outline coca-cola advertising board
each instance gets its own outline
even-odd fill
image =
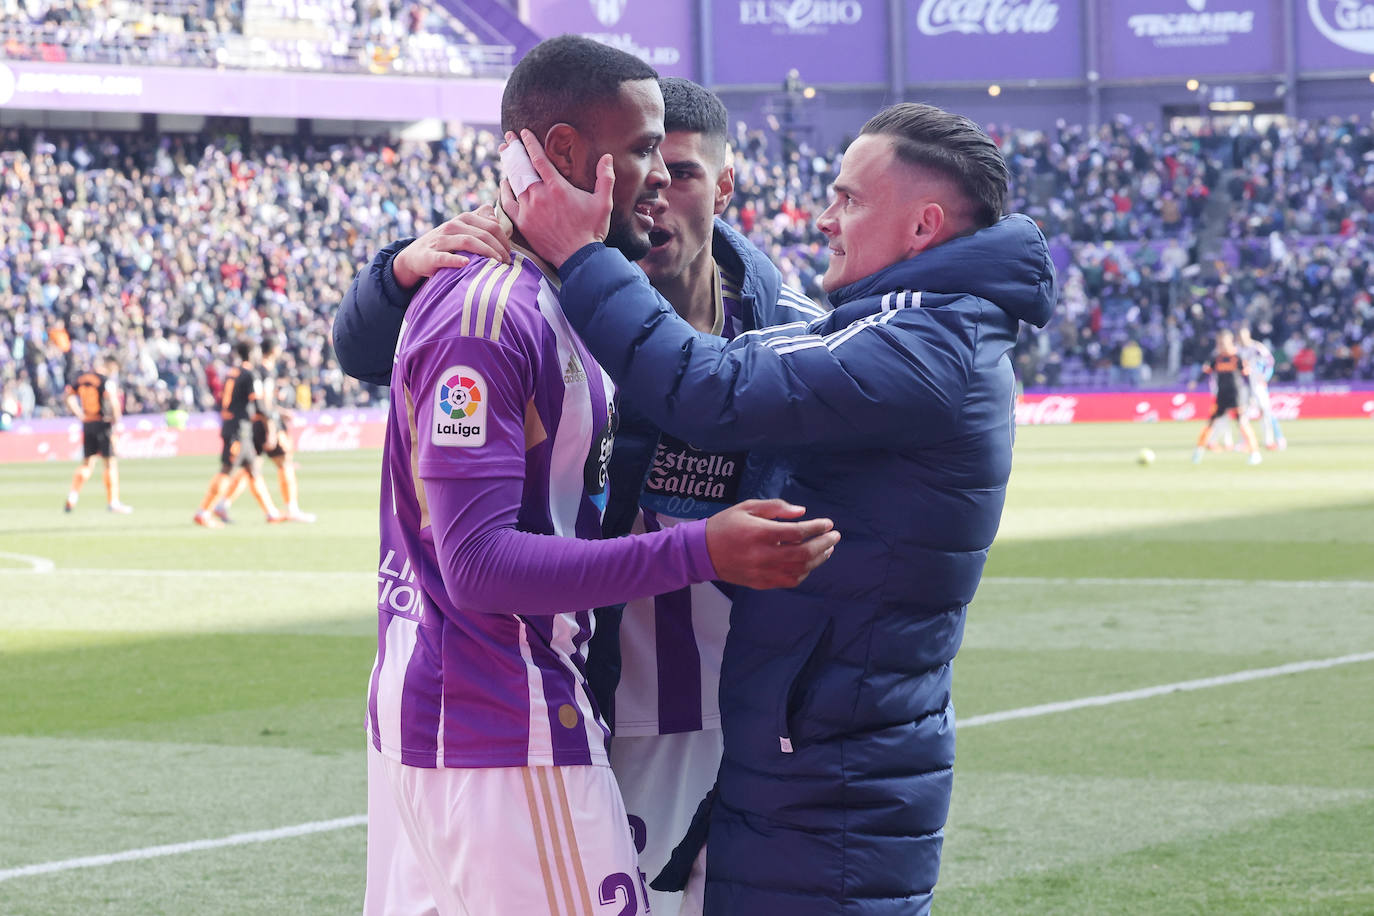
[[[1296,34],[1297,62],[1299,71],[1374,70],[1374,0],[1297,0],[1297,29]]]
[[[714,0],[711,7],[713,81],[721,85],[768,85],[781,87],[790,69],[797,69],[803,84],[888,84],[888,3],[884,0]]]
[[[1017,425],[1056,425],[1084,422],[1141,422],[1202,421],[1211,416],[1215,401],[1211,394],[1202,392],[1138,391],[1114,392],[1080,391],[1082,392],[1025,393],[1016,405]],[[1280,420],[1374,417],[1374,390],[1353,389],[1337,386],[1331,389],[1271,389],[1271,408]]]
[[[653,66],[661,76],[697,79],[694,4],[656,0],[529,0],[527,22],[534,31],[545,38],[567,33],[583,35],[634,54]]]
[[[1102,0],[1099,26],[1101,73],[1103,80],[1122,80],[1172,76],[1183,78],[1216,75],[1275,73],[1283,71],[1281,0]]]
[[[1041,79],[1048,80],[1079,80],[1085,76],[1082,24],[1083,0],[915,0],[905,5],[907,84],[914,89],[929,83],[944,82]]]
[[[221,449],[220,422],[217,414],[206,413],[187,416],[185,423],[171,427],[162,415],[132,415],[124,418],[116,446],[116,456],[127,459],[200,455],[218,455]],[[291,432],[297,452],[350,450],[381,447],[385,433],[385,411],[378,409],[299,411]],[[10,430],[0,433],[0,463],[23,461],[79,461],[82,457],[82,424],[74,418],[16,422]]]

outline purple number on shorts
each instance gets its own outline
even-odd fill
[[[635,916],[638,910],[637,900],[634,881],[629,875],[622,873],[615,873],[606,877],[600,885],[600,903],[604,905],[613,904],[620,901],[620,891],[625,891],[625,901],[617,916]]]
[[[647,842],[647,826],[644,820],[636,815],[630,814],[627,818],[631,831],[634,845],[638,853],[642,855],[645,849]]]
[[[646,903],[646,910],[649,905],[649,890],[646,873],[642,870],[638,870],[638,874],[642,896]]]

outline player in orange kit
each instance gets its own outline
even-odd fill
[[[105,372],[88,371],[81,374],[65,391],[66,403],[71,412],[83,421],[83,459],[75,474],[63,510],[69,513],[76,507],[81,489],[92,473],[97,458],[103,458],[108,511],[127,515],[133,509],[120,501],[118,468],[114,447],[122,415],[115,378],[118,371],[118,361],[112,357],[107,357],[99,363]]]

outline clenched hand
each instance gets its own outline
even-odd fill
[[[756,589],[787,588],[799,584],[813,570],[830,557],[840,536],[829,519],[789,520],[800,518],[806,510],[779,499],[744,501],[708,518],[706,530],[708,551],[718,576],[721,580]]]

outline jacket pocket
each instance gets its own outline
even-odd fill
[[[790,659],[778,701],[776,724],[781,753],[792,753],[794,749],[791,721],[801,706],[800,695],[813,668],[833,630],[834,621],[828,618],[824,623],[816,626],[797,646],[794,656]]]

